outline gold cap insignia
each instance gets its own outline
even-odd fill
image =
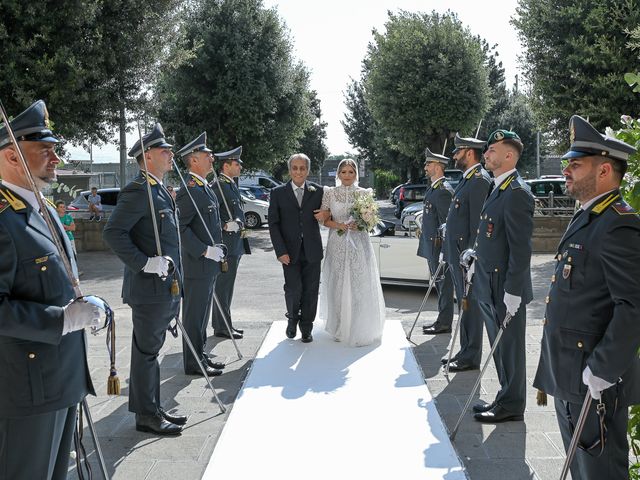
[[[44,110],[44,124],[47,129],[51,130],[51,126],[49,118],[48,110],[47,109],[45,105]]]
[[[572,122],[572,124],[570,128],[570,142],[573,143],[574,143],[575,139],[575,127]]]

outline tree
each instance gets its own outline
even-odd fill
[[[300,141],[300,147],[296,150],[307,154],[311,161],[311,170],[314,171],[322,166],[329,153],[325,141],[327,137],[326,130],[327,123],[321,121],[321,112],[320,99],[317,98],[317,92],[313,90],[309,92],[309,103],[312,114],[315,121],[305,130],[304,135]]]
[[[477,38],[481,43],[485,59],[485,64],[488,74],[488,79],[490,94],[490,107],[482,120],[479,131],[475,126],[472,132],[460,132],[462,136],[475,136],[478,131],[477,138],[486,139],[496,128],[503,128],[499,120],[510,105],[510,95],[507,89],[505,79],[505,72],[496,49],[497,45],[490,46],[484,39]]]
[[[178,64],[164,64],[158,88],[160,118],[179,146],[206,129],[208,140],[211,148],[218,151],[242,144],[245,166],[249,169],[270,169],[298,148],[301,140],[314,121],[308,93],[308,72],[302,64],[295,61],[292,55],[292,47],[285,27],[275,11],[263,8],[260,0],[203,0],[194,2],[187,15],[181,32],[185,48],[193,53],[191,57]]]
[[[625,73],[632,71],[638,66],[625,47],[628,39],[625,31],[640,24],[640,6],[636,0],[614,0],[607,2],[592,0],[578,0],[561,3],[550,0],[519,0],[516,16],[512,22],[518,30],[520,40],[525,48],[521,60],[521,65],[532,88],[532,106],[541,125],[547,125],[561,148],[566,147],[568,140],[566,129],[571,116],[576,113],[588,119],[598,130],[603,131],[606,126],[616,124],[622,111],[635,116],[638,112],[638,104],[633,97],[633,93],[621,79]]]
[[[489,107],[489,90],[485,57],[479,40],[470,33],[453,13],[439,14],[435,12],[428,14],[401,12],[397,14],[389,13],[385,34],[374,31],[374,40],[369,44],[367,56],[364,61],[366,100],[374,119],[388,135],[391,147],[412,159],[416,168],[421,165],[424,148],[428,145],[432,150],[440,152],[446,139],[450,138],[457,132],[472,131]]]
[[[16,115],[38,99],[45,99],[56,134],[75,143],[85,140],[106,141],[109,137],[107,114],[103,106],[107,96],[102,86],[105,73],[98,58],[100,37],[95,27],[99,17],[100,2],[96,0],[81,2],[61,2],[43,12],[44,7],[41,3],[7,0],[0,3],[0,43],[2,54],[2,72],[0,76],[0,97],[9,115]]]

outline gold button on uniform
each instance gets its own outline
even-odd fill
[[[41,272],[42,270],[43,272],[47,270],[47,267],[46,266],[42,266],[41,268]]]
[[[548,323],[548,321],[546,317],[544,317],[543,321],[543,325],[547,325]]]
[[[584,348],[583,347],[583,343],[582,341],[578,341],[577,343],[577,347],[580,349]]]
[[[31,351],[28,355],[29,360],[30,359],[34,359],[36,358],[36,354],[32,352]]]
[[[556,279],[556,277],[554,273],[551,278],[551,282],[554,283]]]
[[[496,269],[493,271],[498,272],[499,271],[498,268],[494,268]]]
[[[556,257],[559,262],[562,258],[562,255],[560,254],[558,254],[557,257]]]
[[[547,296],[545,298],[545,303],[548,303],[546,304],[550,303],[550,298],[551,297]]]

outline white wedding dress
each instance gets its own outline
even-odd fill
[[[375,255],[367,232],[351,231],[340,236],[337,229],[330,229],[322,270],[320,302],[320,318],[324,321],[325,329],[336,340],[351,346],[362,346],[369,345],[381,339],[385,318],[385,307]],[[353,185],[349,186],[340,185],[334,188],[325,187],[321,209],[330,209],[333,220],[339,223],[347,222],[356,195],[371,194],[370,191]]]

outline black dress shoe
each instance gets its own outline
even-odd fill
[[[430,326],[423,326],[423,334],[430,335],[432,335],[444,333],[450,333],[452,329],[449,327],[442,325],[437,322]]]
[[[441,358],[441,361],[440,361],[442,365],[446,365],[449,361],[449,360],[448,356]],[[457,355],[453,355],[451,358],[451,362],[457,361],[458,359]]]
[[[499,423],[509,421],[521,421],[525,418],[523,414],[517,414],[509,411],[505,409],[500,405],[496,404],[493,408],[487,411],[474,414],[474,418],[478,421],[482,423]]]
[[[204,361],[207,366],[210,367],[214,369],[220,370],[225,368],[226,364],[221,362],[216,362],[207,357]]]
[[[473,405],[472,409],[475,413],[479,413],[486,412],[494,408],[496,404],[495,401],[494,402],[488,403],[478,403]]]
[[[457,360],[449,363],[449,371],[455,372],[459,372],[480,369],[478,368],[480,367],[469,364],[462,363]]]
[[[286,334],[287,338],[291,339],[295,338],[295,337],[297,333],[297,321],[293,320],[288,320],[286,331]]]
[[[174,415],[167,412],[164,409],[160,408],[159,411],[163,418],[167,421],[175,425],[179,425],[182,426],[186,424],[187,422],[187,416],[178,415]]]
[[[313,338],[311,333],[307,333],[309,334],[302,334],[301,341],[304,343],[309,343],[313,341]]]
[[[183,427],[172,423],[164,419],[160,413],[149,415],[136,414],[136,431],[152,433],[163,436],[178,435],[182,432]]]
[[[203,367],[206,372],[207,376],[212,377],[221,375],[223,372],[220,370],[211,367],[207,365]],[[196,370],[191,370],[185,371],[186,376],[187,375],[194,375],[203,376],[202,370],[198,369],[194,369]]]
[[[243,329],[235,328],[237,327],[232,327],[233,332],[243,335],[244,334],[244,330]]]
[[[224,331],[219,331],[221,332],[215,332],[214,335],[216,337],[231,339],[232,338],[230,334],[228,332]],[[242,339],[243,335],[234,331],[233,334],[233,338],[236,339]]]

